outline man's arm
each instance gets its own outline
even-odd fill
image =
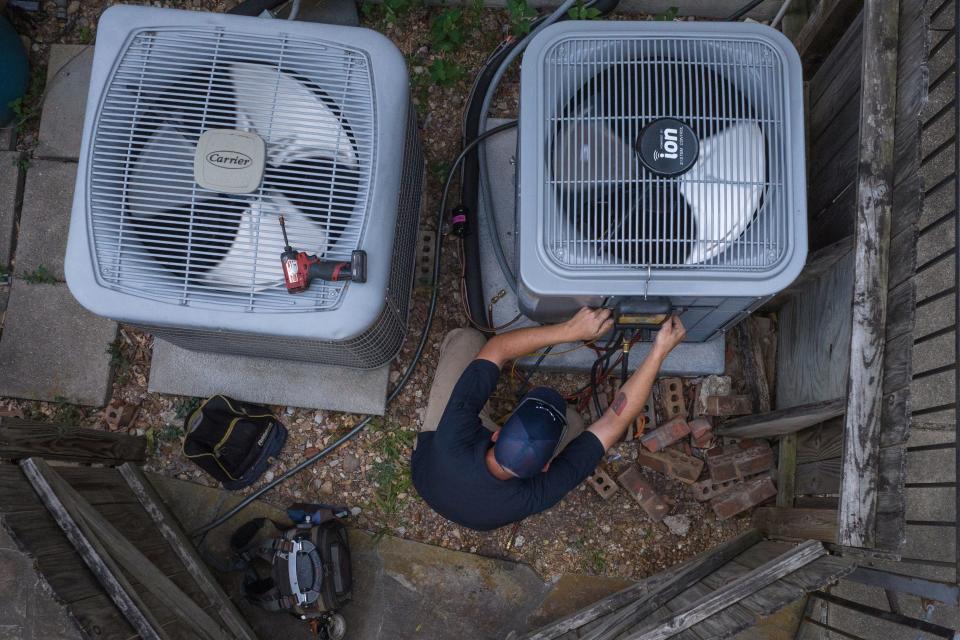
[[[642,411],[662,362],[673,348],[685,338],[685,330],[678,316],[672,316],[663,324],[658,332],[651,350],[641,365],[620,389],[610,406],[600,419],[593,423],[588,430],[597,436],[606,451],[622,439],[628,427]]]
[[[476,358],[487,360],[500,367],[509,361],[552,345],[581,340],[587,341],[597,339],[612,328],[611,309],[591,309],[584,306],[569,320],[560,324],[518,329],[494,336],[483,346]]]

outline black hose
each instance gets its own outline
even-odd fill
[[[751,0],[728,17],[726,21],[737,21],[763,2],[765,0]]]
[[[316,463],[360,433],[372,420],[375,416],[366,416],[349,431],[321,451],[306,459],[247,496],[235,506],[209,523],[192,532],[191,536],[201,535],[219,526],[236,515],[254,501],[281,483]],[[387,404],[395,400],[409,380],[421,357],[429,336],[438,301],[440,268],[442,251],[442,237],[438,233],[433,269],[433,288],[428,309],[426,322],[412,360],[395,386],[388,395]],[[515,120],[486,131],[464,147],[454,162],[448,174],[437,212],[437,229],[441,228],[446,209],[446,204],[451,183],[459,165],[470,152],[474,148],[486,138],[516,126]]]
[[[463,161],[460,201],[472,216],[463,243],[465,288],[467,293],[466,302],[472,318],[486,318],[486,308],[481,269],[479,237],[480,230],[479,193],[479,162],[477,154],[471,154]],[[489,59],[475,82],[473,97],[467,108],[465,117],[463,143],[464,147],[477,139],[479,133],[480,111],[484,95],[502,59],[520,42],[514,41],[503,47]],[[483,331],[489,335],[493,331]]]
[[[270,11],[288,1],[286,0],[246,0],[226,12],[229,14],[251,16],[258,16],[264,11]]]

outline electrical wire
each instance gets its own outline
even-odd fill
[[[490,107],[494,96],[504,75],[513,62],[525,49],[530,40],[543,30],[564,17],[577,0],[565,0],[562,4],[519,42],[500,63],[487,89],[481,107],[479,128],[481,135],[486,132]],[[492,188],[486,166],[487,159],[484,147],[478,149],[480,190],[479,204],[488,213],[484,217],[492,242],[495,257],[512,292],[519,297],[516,278],[507,261],[502,245],[498,227],[492,210],[493,206]]]
[[[466,282],[465,278],[466,266],[464,254],[463,240],[461,237],[458,246],[458,255],[461,267],[459,283],[460,291],[460,304],[462,312],[471,325],[479,331],[493,333],[503,330],[513,325],[524,317],[522,313],[518,313],[510,321],[498,326],[493,326],[492,319],[492,307],[491,310],[491,317],[488,319],[487,326],[482,325],[473,318],[466,300],[467,299]]]
[[[777,28],[780,23],[792,4],[792,0],[784,0],[780,8],[775,16],[771,22],[769,26],[773,28]]]
[[[338,448],[358,435],[376,417],[371,415],[365,417],[346,433],[319,452],[309,457],[244,498],[236,505],[222,515],[192,532],[191,536],[200,536],[228,521],[253,502],[280,484],[324,458]],[[397,398],[407,383],[420,360],[426,345],[438,303],[439,289],[438,284],[442,252],[442,236],[438,234],[433,266],[434,284],[428,308],[426,322],[412,360],[395,386],[389,393],[386,401],[388,405]],[[468,153],[489,137],[516,126],[516,121],[512,121],[483,132],[464,147],[449,170],[437,211],[436,220],[438,230],[442,227],[451,184],[459,166]]]
[[[289,13],[286,20],[295,20],[299,14],[301,4],[301,0],[291,0]]]
[[[726,21],[737,21],[748,13],[753,9],[761,4],[765,0],[751,0],[728,17]]]

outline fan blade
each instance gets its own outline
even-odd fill
[[[333,104],[319,89],[312,89],[289,73],[265,64],[235,62],[230,64],[230,75],[234,88],[238,121],[263,138],[267,146],[267,162],[276,166],[298,161],[309,157],[326,156],[352,167],[359,162],[353,136],[348,131],[341,114],[332,108]],[[309,123],[309,126],[295,127],[288,123]]]
[[[715,257],[727,249],[746,229],[759,205],[764,189],[766,171],[765,140],[760,126],[754,122],[740,122],[701,142],[699,159],[681,179],[680,191],[692,210],[697,228],[697,238],[686,259],[686,264],[702,263]]]
[[[129,164],[127,187],[132,194],[126,197],[127,214],[135,218],[148,218],[193,202],[195,188],[193,167],[196,143],[184,135],[175,123],[165,123],[152,130],[149,138],[137,148],[136,154]],[[124,161],[121,157],[118,161],[118,171],[122,168],[119,164]]]
[[[177,277],[183,277],[187,271],[194,275],[205,273],[215,268],[234,242],[237,226],[247,205],[243,200],[232,197],[222,197],[183,204],[148,216],[130,220],[129,232],[134,234],[151,255],[155,263]]]
[[[555,137],[552,172],[553,178],[559,188],[566,191],[617,187],[637,172],[633,148],[603,122],[573,118],[562,123]]]
[[[234,287],[247,291],[252,286],[256,291],[282,286],[282,277],[280,257],[285,248],[278,220],[279,215],[283,214],[289,238],[295,248],[322,256],[328,249],[328,234],[300,210],[280,191],[269,191],[261,198],[247,206],[239,217],[234,238],[221,259],[203,275],[204,279],[221,287]],[[251,276],[256,277],[251,284]]]

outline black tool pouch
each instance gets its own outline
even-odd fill
[[[268,469],[270,458],[277,455],[286,441],[287,431],[266,407],[237,401],[222,395],[215,395],[201,404],[185,421],[184,430],[183,454],[216,479],[227,489],[240,489],[253,483]]]
[[[350,551],[346,527],[335,517],[317,524],[282,529],[272,520],[259,518],[246,524],[236,531],[231,539],[231,546],[236,557],[246,563],[247,570],[243,588],[244,595],[250,602],[270,611],[287,611],[297,616],[310,618],[333,612],[349,602],[352,596],[352,577]],[[271,527],[275,535],[258,542],[253,540],[264,526]]]

